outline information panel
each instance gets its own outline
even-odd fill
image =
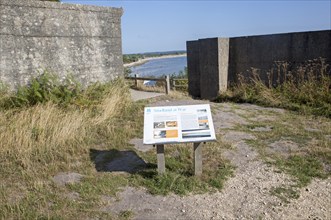
[[[205,104],[203,105],[172,106],[152,107],[145,107],[144,112],[144,133],[143,144],[162,144],[171,143],[194,142],[200,142],[216,140],[212,118],[209,104]]]

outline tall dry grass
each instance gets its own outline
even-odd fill
[[[104,97],[100,101],[87,108],[64,108],[52,102],[41,103],[31,107],[25,107],[6,110],[4,109],[0,110],[0,158],[2,165],[0,170],[4,172],[19,170],[37,172],[43,165],[47,165],[61,161],[66,162],[77,155],[88,152],[90,140],[97,136],[99,127],[112,127],[119,126],[112,123],[112,120],[117,117],[121,117],[126,108],[130,107],[131,101],[128,89],[123,80],[118,80],[110,85],[101,95]],[[108,129],[106,132],[114,132],[114,129]],[[108,133],[109,136],[114,134]]]
[[[250,72],[244,75],[239,74],[237,83],[230,88],[227,92],[220,95],[217,99],[217,101],[225,101],[246,102],[259,104],[267,106],[280,107],[300,112],[306,114],[311,114],[329,117],[331,117],[331,75],[329,66],[324,59],[321,58],[313,60],[309,60],[302,65],[290,70],[288,62],[276,62],[275,67],[264,73],[258,69],[252,68]],[[261,76],[264,76],[262,80]]]

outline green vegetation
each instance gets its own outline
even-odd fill
[[[132,211],[128,210],[120,212],[119,217],[122,219],[131,219],[134,215],[134,213]]]
[[[204,153],[203,158],[208,158],[208,160],[204,160],[204,170],[201,178],[194,176],[193,163],[192,165],[193,155],[192,144],[187,144],[167,145],[165,153],[166,167],[167,173],[159,176],[157,173],[155,152],[149,152],[141,155],[144,159],[151,162],[146,169],[137,173],[133,177],[133,183],[144,186],[153,194],[161,194],[165,195],[171,192],[181,195],[185,195],[191,192],[202,193],[210,191],[222,189],[225,181],[232,175],[234,167],[230,165],[229,161],[223,159],[219,145],[216,147],[217,143],[208,143],[204,145]]]
[[[184,70],[185,71],[181,71],[177,74],[173,73],[175,74],[170,75],[170,77],[171,85],[175,88],[172,88],[178,91],[184,92],[188,92],[188,70],[186,66]]]
[[[144,59],[145,57],[144,55],[140,54],[124,54],[123,57],[123,63],[125,64],[135,62],[141,59]]]
[[[32,79],[30,85],[19,88],[17,92],[9,92],[3,84],[0,90],[0,190],[0,219],[30,219],[49,218],[53,219],[112,218],[130,219],[133,214],[130,210],[123,212],[116,216],[112,213],[101,211],[105,204],[104,197],[116,198],[116,192],[121,188],[129,185],[138,187],[143,186],[153,193],[164,194],[171,192],[181,194],[205,192],[211,190],[221,189],[224,182],[233,171],[228,161],[223,160],[213,144],[209,144],[204,148],[204,152],[209,159],[204,166],[204,175],[200,178],[192,177],[192,151],[185,145],[177,145],[167,149],[167,175],[158,176],[156,170],[156,158],[154,150],[146,153],[137,152],[129,143],[130,139],[137,137],[142,137],[143,111],[146,102],[139,102],[133,103],[130,98],[128,87],[122,78],[105,84],[94,84],[84,89],[70,76],[62,82],[54,75],[46,72],[36,78]],[[147,168],[132,174],[122,173],[104,172],[101,165],[117,158],[122,151],[133,151],[147,163]],[[62,172],[75,172],[83,175],[82,181],[63,186],[55,184],[53,177]]]
[[[40,103],[52,102],[56,104],[66,105],[81,101],[83,97],[87,100],[87,98],[83,96],[82,90],[80,84],[75,81],[72,76],[68,76],[64,81],[65,82],[60,82],[57,76],[45,71],[44,73],[37,77],[31,80],[29,86],[19,87],[16,93],[1,99],[0,107],[9,108],[29,106],[33,106]]]
[[[292,183],[275,188],[271,190],[272,195],[276,195],[287,204],[291,199],[299,197],[299,189],[308,186],[314,178],[327,178],[331,176],[331,140],[329,136],[331,133],[331,120],[327,118],[323,117],[310,116],[297,114],[293,112],[278,113],[271,110],[270,115],[278,120],[250,121],[249,124],[239,126],[235,129],[252,134],[256,137],[256,140],[245,141],[256,149],[259,153],[262,159],[267,163],[275,167],[278,172],[283,172],[292,177]],[[268,128],[270,129],[263,131],[256,131],[255,128]],[[247,119],[254,118],[254,114]],[[267,112],[262,113],[267,115]]]
[[[278,197],[279,198],[284,202],[287,203],[289,203],[291,199],[297,199],[299,198],[299,194],[298,190],[294,189],[296,188],[292,186],[280,186],[282,187],[277,187],[271,190],[271,194]]]
[[[312,179],[316,177],[321,178],[325,178],[329,175],[324,170],[324,168],[322,164],[318,159],[318,158],[311,155],[299,156],[301,155],[294,155],[289,157],[285,160],[283,158],[279,159],[276,160],[275,164],[282,170],[283,170],[296,178],[299,187],[307,186],[311,181]]]
[[[215,101],[229,101],[255,103],[266,106],[279,107],[300,112],[304,114],[310,114],[328,117],[331,118],[331,85],[330,68],[325,62],[323,58],[311,61],[307,61],[305,65],[299,67],[293,71],[288,70],[289,64],[281,62],[276,63],[276,69],[271,69],[267,74],[268,78],[265,80],[260,79],[260,70],[253,68],[249,76],[239,75],[237,84],[232,87],[229,91],[219,96]]]

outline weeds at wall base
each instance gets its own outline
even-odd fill
[[[258,104],[264,106],[283,108],[298,112],[302,114],[321,116],[331,118],[331,75],[329,66],[326,64],[324,59],[320,58],[312,61],[308,61],[305,65],[297,67],[294,71],[288,71],[288,63],[278,63],[276,70],[271,69],[267,74],[267,80],[262,80],[260,76],[260,70],[252,68],[252,70],[246,75],[239,74],[237,83],[233,85],[228,91],[220,95],[216,100],[217,102],[230,101],[241,103],[249,103]]]

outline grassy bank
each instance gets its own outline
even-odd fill
[[[0,219],[7,219],[62,218],[69,219],[84,216],[88,213],[93,213],[94,201],[88,202],[82,194],[82,201],[77,202],[67,197],[70,189],[57,186],[52,180],[53,176],[60,172],[77,172],[88,177],[96,175],[96,179],[100,178],[96,174],[93,162],[90,158],[90,150],[102,146],[109,148],[120,148],[126,145],[129,138],[135,136],[136,121],[126,121],[124,117],[130,117],[138,111],[139,107],[133,106],[128,95],[128,90],[122,79],[103,85],[96,84],[83,91],[78,84],[74,82],[59,84],[52,75],[44,75],[41,77],[33,80],[30,86],[20,88],[16,94],[2,91],[0,118],[0,159],[1,163],[0,170]],[[105,189],[99,186],[102,182],[95,185],[101,191],[106,192],[115,188]],[[111,183],[117,180],[107,177]]]
[[[19,89],[17,93],[11,93],[1,88],[0,108],[0,219],[48,219],[115,218],[126,218],[126,215],[114,215],[101,209],[105,204],[104,197],[113,197],[120,188],[128,185],[147,188],[151,193],[164,194],[171,192],[179,194],[186,194],[190,192],[204,192],[214,189],[221,189],[223,183],[232,172],[232,168],[227,161],[220,159],[220,152],[215,152],[213,145],[207,145],[205,153],[209,155],[210,161],[205,166],[204,176],[200,179],[192,176],[192,159],[191,150],[185,145],[172,146],[167,152],[167,174],[159,176],[156,171],[156,156],[154,150],[145,153],[137,152],[129,142],[134,137],[142,138],[143,116],[143,108],[146,102],[132,102],[129,93],[128,87],[122,78],[106,84],[96,84],[84,89],[72,78],[68,78],[63,82],[59,82],[54,75],[46,73],[37,78],[32,79],[30,85]],[[122,152],[133,152],[147,163],[147,168],[133,173],[123,173],[109,172],[101,167],[120,156]],[[82,177],[81,182],[64,185],[55,184],[53,177],[60,173],[79,173]]]
[[[289,64],[285,62],[279,62],[275,63],[275,68],[269,70],[265,75],[268,76],[264,79],[261,79],[260,75],[261,71],[257,69],[253,69],[247,74],[238,76],[237,83],[230,88],[229,91],[219,96],[216,101],[224,101],[245,102],[263,105],[264,106],[279,107],[299,112],[303,114],[311,114],[320,116],[331,117],[331,80],[330,67],[326,64],[324,59],[315,59],[317,60],[308,61],[304,64],[291,71],[289,69]]]
[[[270,70],[265,74],[261,74],[261,70],[253,69],[248,73],[239,75],[237,83],[233,85],[226,93],[220,95],[216,101],[220,102],[225,101],[230,101],[240,103],[251,103],[265,106],[282,108],[291,110],[290,112],[281,115],[275,114],[277,121],[271,122],[254,122],[251,124],[241,126],[242,131],[253,133],[258,139],[248,141],[252,147],[256,147],[261,156],[266,162],[271,164],[278,168],[280,172],[285,172],[293,177],[295,184],[288,186],[283,186],[275,188],[271,194],[278,196],[287,203],[290,199],[299,197],[298,189],[307,186],[315,178],[326,178],[330,176],[331,147],[329,138],[330,132],[331,104],[331,80],[330,67],[326,64],[324,59],[318,59],[309,61],[289,72],[289,64],[284,62],[279,62],[275,63],[275,68]],[[255,128],[269,128],[268,132],[253,132]],[[311,129],[312,124],[319,129]],[[267,77],[262,79],[261,75],[265,75]]]

